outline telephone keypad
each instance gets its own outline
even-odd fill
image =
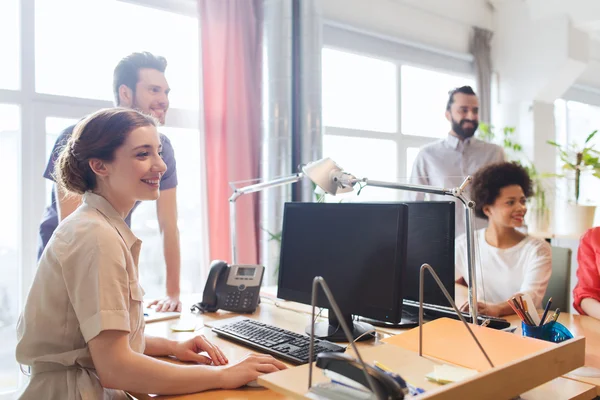
[[[255,297],[255,293],[248,291],[242,291],[244,292],[238,290],[227,293],[224,306],[229,309],[250,309],[254,302]]]

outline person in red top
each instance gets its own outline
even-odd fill
[[[573,292],[574,301],[573,306],[581,315],[588,315],[600,320],[600,227],[595,227],[587,231],[583,236],[580,242],[578,252],[578,267],[577,274],[578,282]]]

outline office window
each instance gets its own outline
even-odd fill
[[[199,57],[198,22],[196,18],[115,0],[36,0],[35,22],[36,92],[113,101],[112,84],[112,71],[121,58],[135,51],[148,51],[167,58],[168,64],[166,75],[172,90],[170,98],[172,107],[197,109],[199,84]]]
[[[52,151],[54,147],[56,141],[61,132],[68,127],[74,124],[79,120],[75,119],[65,118],[50,117],[46,117],[46,147],[45,158],[46,164],[49,159]],[[53,184],[53,182],[47,179],[45,180],[46,188],[46,203],[48,206],[51,202],[51,195]]]
[[[347,52],[324,48],[322,52],[322,87],[323,121],[324,125],[345,128],[392,133],[397,132],[397,69],[394,63],[375,58],[358,55]]]
[[[323,153],[337,162],[343,169],[359,178],[365,177],[375,180],[396,182],[397,178],[397,167],[398,159],[395,141],[387,140],[326,135],[323,140]],[[358,195],[359,186],[356,186],[354,192],[332,196],[327,196],[327,201],[333,202],[344,201],[382,201],[398,199],[398,191],[383,188],[367,187]]]
[[[0,89],[8,89],[17,90],[20,86],[20,23],[19,14],[20,0],[2,0],[0,3],[0,38],[0,54],[2,54],[2,61],[0,64]]]
[[[473,77],[463,76],[404,65],[401,68],[401,133],[407,135],[422,136],[436,138],[444,138],[448,133],[450,125],[445,117],[445,113],[448,96],[448,91],[454,88],[466,85],[472,86],[476,90]]]
[[[579,102],[571,101],[557,100],[555,103],[555,122],[557,130],[557,142],[562,143],[576,144],[579,149],[583,148],[585,140],[593,130],[600,130],[600,107]],[[596,205],[600,204],[600,185],[598,185],[598,178],[594,177],[591,173],[586,171],[582,175],[580,186],[580,193],[579,202],[582,204],[589,204]],[[573,176],[567,175],[568,186],[564,186],[564,181],[558,183],[563,185],[557,193],[558,197],[570,201],[574,200],[573,195],[574,188],[573,184],[574,180]],[[589,144],[594,144],[597,148],[600,143],[600,133],[599,131]],[[558,164],[558,168],[562,167],[562,163],[559,159]],[[558,172],[562,174],[566,171],[560,170]]]
[[[2,179],[2,190],[4,195],[0,196],[0,217],[2,229],[0,229],[0,269],[2,276],[0,283],[0,392],[15,389],[18,384],[18,370],[14,355],[14,351],[16,344],[16,324],[19,313],[19,259],[21,250],[19,236],[20,230],[20,180],[19,176],[20,166],[20,108],[15,105],[0,104],[0,157],[4,171]]]
[[[179,184],[177,188],[178,224],[180,235],[181,257],[181,289],[183,293],[202,290],[203,286],[201,271],[203,260],[208,260],[208,254],[204,254],[204,242],[206,238],[201,235],[201,228],[203,221],[203,207],[201,194],[202,158],[200,152],[200,134],[198,130],[167,127],[162,127],[158,129],[169,138],[174,149],[177,162],[177,172]],[[157,298],[164,296],[166,287],[166,268],[164,260],[162,240],[159,230],[156,212],[156,201],[141,203],[134,213],[132,220],[132,230],[143,242],[140,258],[140,278],[148,299]]]
[[[397,182],[408,182],[414,161],[420,147],[446,136],[451,124],[444,118],[448,91],[456,87],[475,84],[473,75],[450,71],[442,71],[406,65],[400,53],[394,60],[395,51],[384,51],[390,44],[380,39],[369,37],[370,46],[358,45],[356,53],[352,52],[353,46],[348,38],[348,51],[324,47],[322,53],[322,99],[324,132],[323,143],[323,156],[332,158],[348,170],[350,166],[369,168],[368,177],[381,180],[386,176]],[[382,200],[391,200],[405,197],[405,192],[375,190],[373,197]],[[339,49],[341,36],[334,36],[333,41]],[[349,148],[351,143],[365,148],[358,150]],[[343,165],[339,159],[345,159],[346,154],[353,154]],[[365,190],[363,199],[370,199],[369,190]],[[453,59],[448,65],[457,65]],[[382,151],[388,155],[381,158]],[[341,148],[350,151],[344,153]]]

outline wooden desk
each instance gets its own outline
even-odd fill
[[[585,366],[587,370],[580,369],[566,375],[567,378],[590,384],[596,387],[597,396],[600,396],[600,376],[595,377],[581,376],[584,372],[590,372],[589,368],[593,368],[598,369],[597,373],[600,375],[600,321],[592,317],[566,313],[561,313],[559,317],[558,321],[565,326],[572,332],[574,336],[584,336],[586,339],[585,362]],[[461,285],[456,285],[455,290],[455,297],[459,306],[465,302],[467,298],[467,288]],[[520,335],[522,334],[520,317],[514,315],[503,317],[518,329],[514,332]]]
[[[600,396],[600,321],[594,318],[575,314],[561,313],[559,317],[558,321],[565,326],[572,332],[574,336],[582,336],[586,337],[585,365],[584,369],[578,369],[566,375],[567,378],[590,384],[596,387],[597,396]],[[507,318],[512,324],[517,326],[516,334],[521,334],[521,320],[516,316],[511,316]],[[581,376],[590,372],[596,376]]]
[[[194,316],[196,323],[196,332],[173,332],[170,327],[178,323],[178,319],[152,323],[146,325],[146,333],[153,336],[165,337],[175,340],[185,340],[195,335],[202,334],[221,348],[230,360],[239,360],[252,351],[233,342],[221,338],[212,332],[210,327],[214,321],[230,318],[238,314],[220,311],[219,312]],[[256,313],[246,316],[250,318],[296,332],[301,333],[310,322],[310,307],[295,303],[279,301],[275,304],[269,300],[264,300]],[[562,378],[558,378],[522,395],[522,399],[531,400],[552,398],[571,399],[590,399],[594,397],[594,387],[578,381]],[[287,397],[265,388],[251,388],[245,387],[235,390],[215,390],[194,394],[175,396],[154,396],[139,394],[134,394],[139,400],[162,399],[283,399]],[[367,349],[376,345],[380,338],[386,337],[388,333],[380,333],[376,341],[358,343],[358,349]],[[403,330],[394,330],[394,333],[399,333]]]

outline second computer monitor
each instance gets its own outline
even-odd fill
[[[407,259],[403,290],[404,298],[408,300],[419,301],[419,272],[422,264],[427,263],[433,268],[450,294],[454,298],[455,286],[455,202],[451,201],[445,202],[424,202],[405,202],[408,206]],[[451,306],[429,272],[425,272],[424,297],[424,303]]]

